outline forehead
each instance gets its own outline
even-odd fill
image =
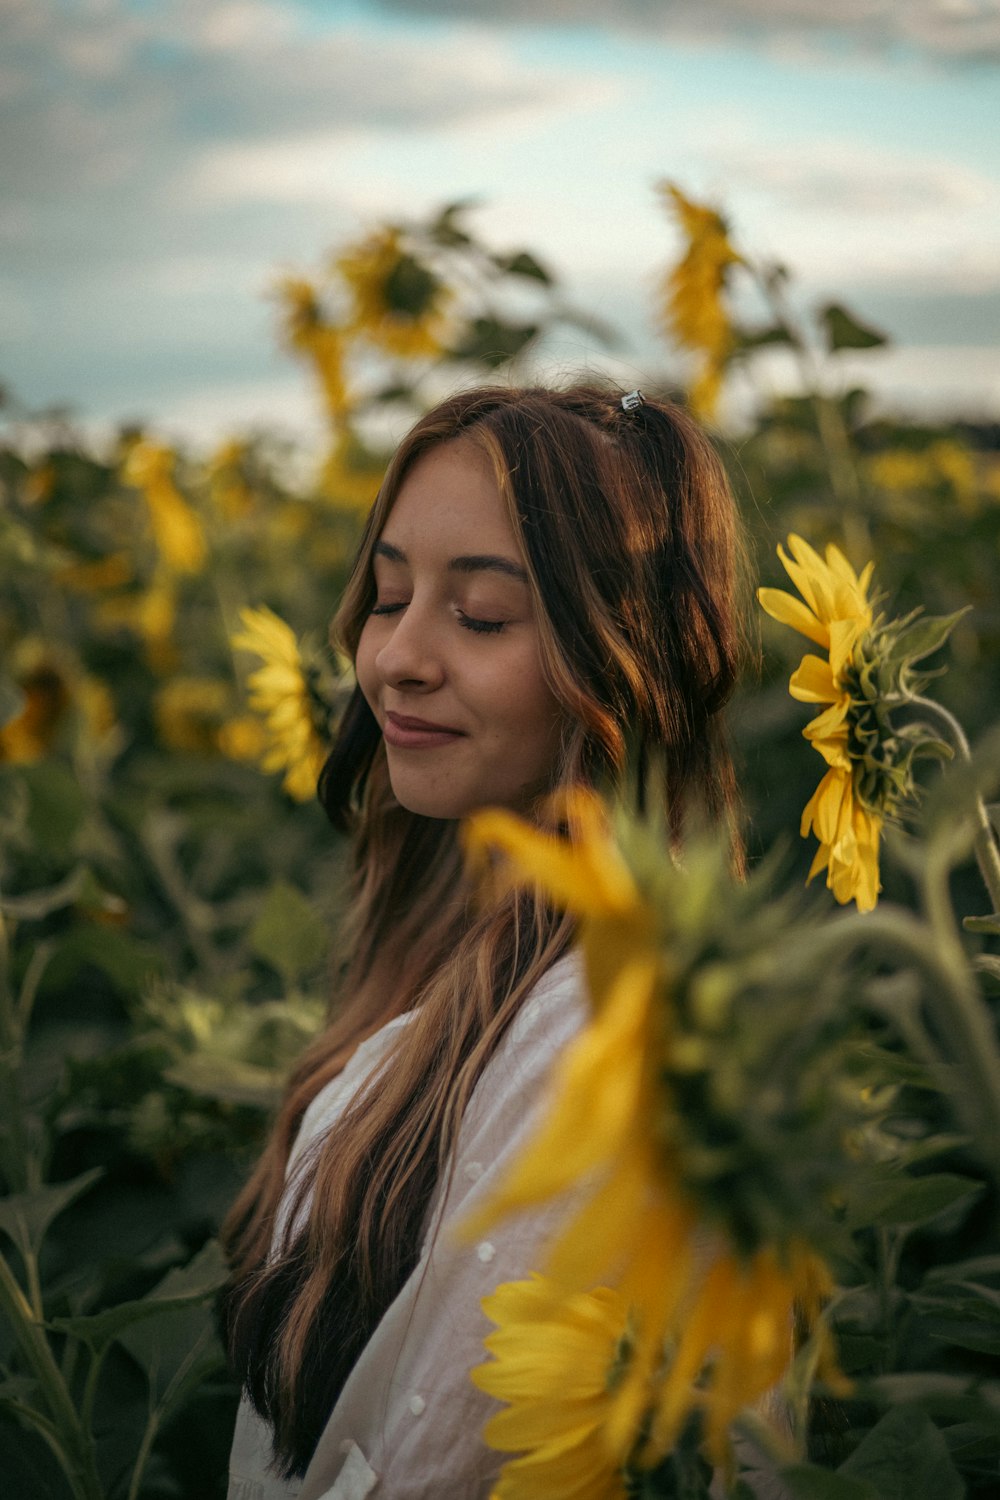
[[[381,538],[406,551],[417,545],[436,546],[451,552],[484,551],[504,551],[517,558],[521,552],[488,456],[471,440],[460,437],[435,446],[417,459],[408,470],[382,528]]]

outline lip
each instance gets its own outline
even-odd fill
[[[463,732],[437,723],[391,712],[386,713],[382,733],[387,744],[397,749],[417,749],[438,747],[452,743],[463,736]]]

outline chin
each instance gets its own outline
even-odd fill
[[[408,812],[428,818],[451,821],[459,820],[482,804],[456,796],[453,790],[436,793],[425,789],[392,783],[392,790],[398,804]]]

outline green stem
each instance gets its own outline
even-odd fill
[[[932,1067],[974,1137],[981,1159],[1000,1183],[1000,1055],[988,1011],[982,1002],[951,917],[950,933],[938,908],[948,897],[933,889],[928,892],[930,927],[901,909],[879,908],[863,915],[849,915],[831,923],[813,944],[843,953],[846,940],[857,947],[889,947],[912,959],[932,982],[928,992],[928,1002],[939,1040],[924,1060]],[[956,1088],[953,1073],[958,1068],[962,1087]]]
[[[92,1430],[92,1421],[100,1374],[103,1367],[104,1357],[109,1346],[105,1345],[103,1349],[90,1348],[90,1366],[87,1373],[80,1408],[81,1421],[87,1431]]]
[[[899,1266],[902,1239],[898,1232],[882,1226],[876,1233],[878,1252],[878,1271],[877,1288],[879,1303],[879,1312],[882,1329],[882,1338],[879,1352],[882,1365],[881,1373],[887,1373],[894,1368],[896,1339],[894,1294]]]
[[[755,276],[777,322],[786,332],[798,366],[803,389],[812,403],[831,487],[840,510],[846,550],[858,565],[871,551],[870,530],[862,510],[860,484],[849,435],[839,406],[826,392],[816,355],[801,327],[793,317],[778,284],[755,268]]]
[[[63,1472],[69,1476],[75,1474],[75,1464],[61,1442],[59,1434],[53,1423],[42,1414],[25,1403],[9,1398],[5,1398],[5,1409],[18,1418],[23,1425],[35,1431],[43,1440],[49,1448]]]
[[[0,911],[0,1165],[8,1192],[29,1191],[33,1185],[31,1165],[33,1155],[25,1120],[21,1090],[24,1043],[24,1029],[12,986],[10,970],[10,923]]]
[[[127,1500],[137,1500],[140,1490],[141,1482],[159,1427],[158,1411],[155,1409],[150,1412],[136,1458],[128,1494]]]
[[[51,1445],[63,1466],[76,1500],[103,1500],[103,1491],[96,1469],[93,1440],[83,1426],[67,1386],[56,1363],[44,1331],[16,1280],[5,1258],[0,1255],[0,1312],[6,1316],[23,1357],[37,1380],[52,1416],[54,1429],[59,1438],[59,1446]]]
[[[995,911],[1000,913],[1000,852],[983,799],[977,795],[972,807],[974,848],[978,866]],[[934,718],[947,733],[960,760],[968,764],[972,758],[969,744],[961,724],[949,711],[933,700],[916,695],[907,699],[908,703]]]

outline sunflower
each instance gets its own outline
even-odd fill
[[[229,687],[219,679],[178,675],[170,678],[156,693],[154,699],[154,715],[159,737],[163,745],[173,749],[195,753],[210,753],[217,748],[219,727],[228,705]]]
[[[299,802],[313,798],[326,752],[317,727],[318,705],[306,671],[293,630],[267,607],[241,609],[244,631],[232,637],[233,648],[258,654],[264,665],[249,675],[250,706],[264,718],[269,741],[260,762],[265,771],[285,770],[283,788]]]
[[[730,242],[727,223],[716,210],[688,199],[673,183],[662,183],[659,189],[676,218],[686,241],[686,252],[664,281],[663,321],[668,335],[702,359],[690,393],[692,409],[705,418],[715,415],[724,371],[736,341],[724,299],[730,268],[743,260]]]
[[[16,685],[21,702],[18,712],[0,726],[0,763],[30,763],[41,759],[53,748],[71,701],[70,685],[65,671],[45,650],[39,643],[30,642],[23,647],[24,669],[17,674]]]
[[[249,445],[243,439],[228,439],[222,443],[208,459],[206,466],[212,500],[227,522],[240,520],[252,511],[254,504],[254,495],[245,475],[245,466],[250,453]]]
[[[436,275],[408,249],[399,227],[385,226],[336,258],[334,268],[348,286],[353,305],[348,327],[388,353],[407,359],[438,356],[443,351],[448,327],[447,308],[450,292]]]
[[[857,575],[839,548],[830,543],[823,559],[807,542],[793,534],[788,539],[791,557],[779,545],[778,554],[801,599],[779,589],[758,589],[760,604],[773,618],[799,631],[826,651],[826,658],[808,653],[790,679],[789,691],[798,701],[827,706],[802,732],[827,763],[827,771],[802,814],[801,834],[815,833],[820,843],[808,879],[826,869],[827,884],[840,903],[854,900],[861,912],[874,908],[879,890],[879,841],[887,805],[887,786],[874,784],[866,772],[874,769],[859,732],[859,716],[870,707],[859,689],[860,647],[874,629],[873,605],[869,592],[874,563]]]
[[[614,1450],[606,1437],[614,1390],[629,1364],[628,1308],[618,1292],[605,1287],[564,1298],[556,1284],[535,1272],[528,1280],[501,1284],[481,1305],[498,1330],[484,1340],[492,1359],[470,1372],[477,1388],[507,1403],[507,1409],[490,1418],[483,1436],[492,1449],[520,1454],[504,1466],[491,1500],[625,1500],[627,1492],[623,1471],[629,1452]]]
[[[175,670],[179,656],[173,638],[177,615],[177,586],[174,573],[160,560],[148,585],[141,589],[105,598],[99,601],[97,617],[101,625],[112,628],[125,627],[143,639],[150,667],[159,674]]]
[[[336,428],[343,420],[352,405],[346,369],[346,344],[343,330],[331,323],[324,314],[317,290],[310,281],[299,277],[285,277],[276,289],[284,309],[284,337],[289,347],[306,358],[312,365],[319,380],[328,417]]]
[[[474,856],[498,850],[514,884],[532,884],[576,915],[593,1015],[556,1068],[551,1106],[537,1133],[486,1206],[465,1227],[478,1235],[496,1219],[587,1184],[585,1200],[550,1248],[545,1274],[575,1293],[610,1277],[634,1317],[633,1358],[609,1401],[603,1432],[613,1457],[626,1453],[650,1415],[656,1448],[668,1451],[693,1410],[705,1413],[708,1451],[722,1462],[731,1420],[774,1386],[791,1359],[792,1307],[798,1299],[818,1314],[818,1289],[830,1284],[824,1263],[795,1231],[804,1204],[793,1148],[786,1162],[757,1163],[755,1142],[742,1149],[739,1135],[753,1136],[762,1094],[733,1082],[734,1028],[763,1033],[753,1004],[736,1005],[730,978],[758,967],[743,954],[731,972],[716,957],[737,923],[717,917],[719,884],[696,851],[688,852],[683,876],[660,856],[660,889],[644,896],[593,795],[579,791],[566,799],[571,842],[549,835],[503,811],[487,811],[470,818],[466,837]],[[781,991],[771,917],[738,927],[755,932],[765,955],[766,991]],[[814,1099],[795,1099],[795,1070],[777,1086],[780,1119],[818,1118]],[[798,984],[790,1006],[779,1012],[792,1033],[805,1030]],[[792,1225],[777,1244],[767,1239],[768,1218],[784,1211]],[[779,1035],[757,1068],[766,1083],[786,1042]],[[810,1141],[803,1171],[813,1171]],[[717,955],[703,968],[699,951]]]
[[[169,447],[142,439],[132,445],[125,462],[123,476],[127,483],[142,491],[147,504],[151,527],[164,564],[178,572],[199,572],[204,565],[208,553],[200,519],[178,490],[174,478],[175,456]]]

